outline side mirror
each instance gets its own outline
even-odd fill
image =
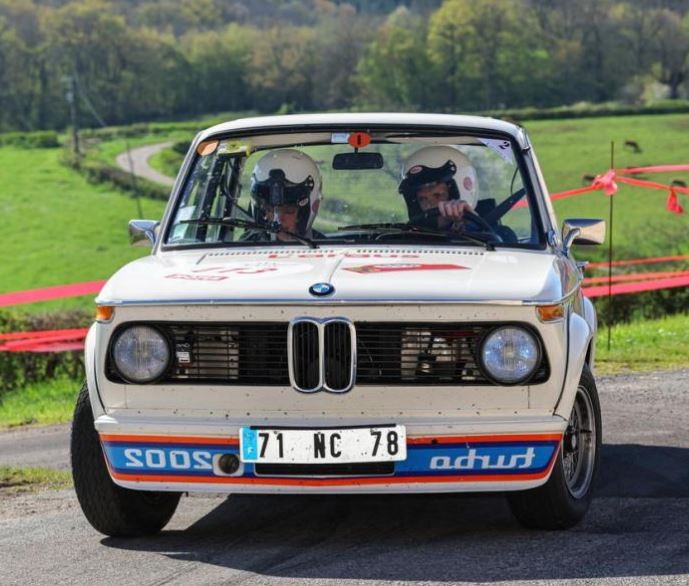
[[[598,245],[604,243],[606,232],[606,225],[604,220],[596,219],[565,219],[562,230],[563,238],[563,248],[567,253],[573,244],[588,245]]]
[[[151,220],[130,220],[128,226],[130,238],[130,243],[134,246],[147,246],[151,247],[155,245],[158,235],[160,222]]]

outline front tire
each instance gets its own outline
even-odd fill
[[[508,501],[513,514],[521,524],[529,528],[554,530],[570,528],[575,525],[585,516],[592,499],[592,490],[599,466],[602,432],[600,405],[594,378],[586,364],[581,376],[567,429],[561,442],[555,464],[547,483],[537,488],[508,495]]]
[[[159,532],[168,522],[176,510],[181,494],[170,492],[136,491],[120,487],[111,480],[106,464],[99,437],[94,427],[92,411],[87,387],[84,383],[77,400],[71,432],[71,455],[72,473],[76,494],[83,512],[89,522],[97,531],[112,537],[129,537],[151,535]]]

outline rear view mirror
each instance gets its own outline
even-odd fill
[[[384,162],[381,154],[374,152],[360,152],[339,153],[335,155],[332,164],[333,169],[338,170],[362,170],[379,169],[383,168]]]

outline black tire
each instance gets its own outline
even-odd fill
[[[106,464],[99,437],[94,427],[92,411],[87,387],[84,383],[77,400],[71,432],[71,455],[72,473],[76,494],[83,512],[89,522],[97,531],[112,537],[129,537],[151,535],[159,532],[168,522],[174,513],[182,493],[168,492],[136,491],[119,487],[111,480]]]
[[[581,376],[568,430],[563,439],[549,480],[543,485],[534,489],[508,494],[508,501],[512,512],[522,525],[529,528],[550,530],[567,529],[577,524],[585,515],[591,503],[594,483],[599,469],[602,431],[600,405],[594,378],[586,364]],[[577,473],[577,466],[572,470],[573,458],[578,455],[586,472]],[[580,415],[584,403],[591,411],[588,424]],[[575,427],[581,428],[585,423],[592,434],[576,434]],[[573,444],[571,436],[576,436]],[[580,417],[583,422],[578,423]],[[571,425],[574,419],[575,425]]]

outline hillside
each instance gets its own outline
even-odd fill
[[[117,192],[110,186],[89,184],[83,177],[59,163],[60,149],[38,149],[32,150],[4,147],[0,151],[0,215],[3,219],[3,261],[0,265],[0,292],[107,278],[122,264],[147,253],[146,249],[130,247],[128,243],[127,221],[137,216],[136,203],[130,195]],[[162,215],[163,202],[146,200],[142,204],[145,215],[156,218]]]
[[[106,185],[92,185],[75,172],[59,164],[59,149],[30,150],[5,147],[0,149],[0,208],[4,222],[4,260],[0,267],[0,292],[106,278],[122,264],[147,253],[146,249],[129,247],[126,226],[128,220],[138,215],[136,203],[131,196]],[[532,122],[527,124],[551,192],[577,187],[582,184],[582,175],[603,172],[609,165],[611,139],[617,143],[616,166],[682,163],[689,162],[689,115],[667,115],[663,116],[624,117]],[[617,258],[672,254],[689,252],[689,213],[679,217],[664,210],[666,193],[624,187],[616,198],[615,241]],[[600,192],[554,202],[560,222],[567,217],[607,217],[608,198]],[[143,200],[144,217],[159,218],[165,205],[161,201]],[[636,140],[643,152],[636,154],[622,148],[626,140]],[[602,257],[606,251],[599,249],[579,252],[582,257]],[[102,150],[115,158],[112,144],[106,143]],[[675,176],[659,175],[657,180],[670,182]],[[689,198],[681,197],[682,203],[689,209]],[[163,141],[165,137],[157,134],[151,141]]]
[[[550,193],[576,188],[583,184],[582,175],[593,175],[606,171],[610,166],[611,141],[615,141],[615,167],[640,166],[689,163],[689,115],[667,115],[661,116],[614,117],[576,120],[534,121],[525,124],[534,144]],[[666,192],[622,186],[615,200],[614,240],[617,258],[629,258],[689,252],[689,213],[679,216],[665,210]],[[609,200],[601,191],[554,202],[559,221],[569,217],[593,217],[608,218]],[[689,183],[689,174],[664,174],[647,175],[648,179],[668,184],[677,178]],[[606,252],[601,248],[584,252],[587,258],[602,258]],[[641,147],[642,153],[635,153],[624,146],[626,141],[635,141]],[[679,196],[682,204],[689,211],[689,196]]]

